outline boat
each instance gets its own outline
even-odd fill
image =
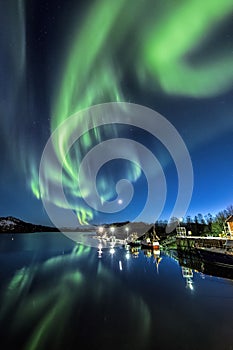
[[[140,247],[141,245],[141,240],[139,240],[138,234],[135,232],[133,232],[127,239],[127,241],[126,239],[128,245],[132,247]]]
[[[213,254],[213,251],[209,252],[202,249],[200,250],[195,249],[189,250],[185,250],[179,249],[175,251],[166,252],[166,254],[172,257],[179,262],[179,265],[185,267],[190,268],[195,271],[197,271],[203,274],[213,276],[230,279],[233,280],[233,270],[231,262],[225,260],[226,257],[224,255],[224,262],[222,256]]]
[[[227,239],[225,243],[222,247],[217,247],[211,246],[213,247],[195,245],[195,249],[199,255],[202,260],[207,262],[213,264],[221,266],[233,268],[233,239]]]
[[[206,262],[220,266],[231,268],[233,269],[233,251],[229,250],[225,248],[217,248],[213,247],[209,248],[205,247],[196,247],[196,250],[201,259]]]
[[[158,241],[159,240],[155,240],[150,238],[145,238],[145,239],[141,241],[141,247],[147,249],[153,249],[158,250],[160,249],[160,245]]]
[[[139,240],[135,240],[137,241],[131,241],[127,242],[127,246],[128,245],[131,247],[140,247],[141,245],[141,241]]]
[[[141,247],[145,249],[149,249],[158,250],[160,249],[159,238],[156,233],[154,228],[152,233],[150,233],[148,232],[144,237],[142,241],[141,242]]]

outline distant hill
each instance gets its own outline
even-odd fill
[[[56,232],[60,231],[57,228],[53,227],[45,226],[41,225],[37,225],[30,223],[25,222],[19,219],[9,216],[7,217],[0,217],[0,233],[22,233],[43,232]]]
[[[110,228],[111,226],[118,227],[124,226],[130,224],[130,221],[127,221],[123,222],[117,222],[107,223],[101,224],[101,226],[106,228]],[[98,226],[97,224],[96,226]]]
[[[0,233],[23,233],[46,232],[84,232],[97,231],[97,225],[91,225],[74,228],[70,228],[64,227],[59,229],[55,227],[46,226],[33,224],[31,223],[25,222],[17,218],[10,216],[6,217],[0,217]],[[148,232],[153,228],[152,224],[146,224],[142,222],[136,222],[132,223],[128,221],[122,222],[117,223],[117,222],[109,224],[103,224],[102,226],[108,230],[112,225],[115,229],[114,235],[117,237],[120,237],[125,234],[125,227],[128,226],[128,233],[137,232],[139,236],[145,234],[143,233]]]

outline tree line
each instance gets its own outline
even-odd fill
[[[233,213],[233,205],[230,205],[225,209],[219,212],[215,216],[210,213],[206,215],[199,213],[193,217],[187,216],[181,220],[179,220],[179,224],[184,227],[185,227],[187,232],[191,231],[192,235],[200,236],[201,235],[205,236],[209,235],[218,236],[226,231],[226,226],[225,222]],[[165,228],[168,223],[168,220],[160,220],[155,223],[155,230],[160,236],[164,236],[165,232]],[[178,218],[172,218],[171,221],[178,221]],[[175,229],[172,234],[176,233]]]

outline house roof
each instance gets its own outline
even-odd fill
[[[226,220],[226,222],[233,222],[233,215],[229,216]]]

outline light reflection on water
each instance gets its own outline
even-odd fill
[[[112,252],[108,249],[92,248],[75,243],[59,233],[25,235],[0,235],[1,288],[0,293],[0,332],[3,349],[17,344],[17,349],[70,349],[84,347],[95,349],[196,349],[233,349],[232,339],[233,325],[232,315],[233,307],[233,284],[231,280],[208,276],[194,271],[186,266],[181,267],[174,258],[159,253],[155,255],[148,251],[141,251],[136,248],[131,250],[118,247]]]

